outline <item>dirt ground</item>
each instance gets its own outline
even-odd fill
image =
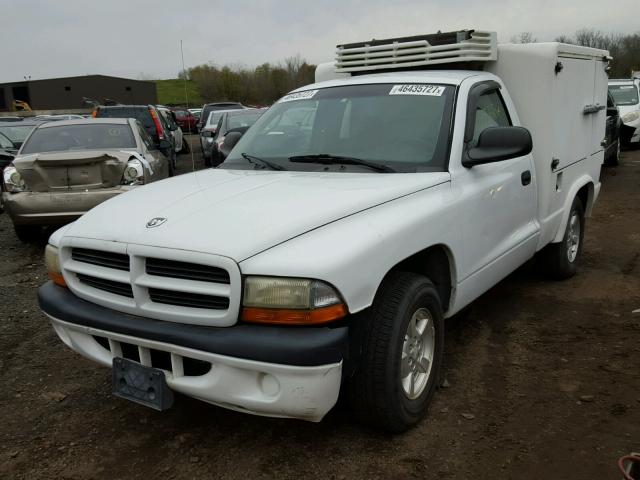
[[[110,372],[65,348],[37,308],[36,288],[46,280],[42,257],[44,243],[27,245],[19,243],[5,214],[0,217],[0,479],[91,479],[208,478],[231,479],[263,478],[382,479],[620,479],[615,462],[623,454],[640,449],[640,311],[640,270],[640,151],[624,153],[622,166],[603,170],[601,196],[587,227],[582,269],[578,276],[565,282],[548,282],[539,275],[533,263],[524,266],[477,301],[467,318],[448,322],[446,348],[446,387],[437,392],[429,416],[415,429],[401,436],[388,436],[356,425],[346,408],[336,408],[319,424],[256,417],[228,411],[179,395],[173,408],[162,414],[111,396]],[[191,168],[191,157],[181,156],[181,173]]]

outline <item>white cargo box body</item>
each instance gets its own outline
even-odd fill
[[[563,185],[575,185],[574,179],[588,173],[597,181],[604,154],[601,143],[605,136],[605,130],[608,76],[606,72],[608,52],[601,50],[559,43],[540,43],[536,44],[506,44],[498,46],[498,61],[485,63],[485,70],[495,74],[503,80],[515,105],[522,125],[530,130],[533,140],[533,153],[538,186],[538,217],[541,224],[541,236],[539,245],[543,246],[550,241],[559,241],[563,230],[563,211],[567,212],[566,203],[572,201],[576,192],[568,191]],[[597,195],[599,186],[597,184],[591,195]]]

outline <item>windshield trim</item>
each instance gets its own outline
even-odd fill
[[[391,87],[400,84],[441,86],[445,88],[445,100],[442,110],[442,120],[440,124],[440,130],[437,135],[432,158],[442,158],[437,162],[438,166],[427,166],[428,161],[419,162],[399,162],[376,159],[361,158],[365,160],[388,166],[400,173],[448,172],[452,145],[452,135],[455,124],[455,104],[458,97],[459,86],[450,83],[429,81],[425,79],[421,81],[393,81],[385,78],[385,81],[360,83],[351,83],[344,85],[331,85],[320,88],[308,88],[299,91],[325,91],[356,87]],[[235,156],[223,162],[218,168],[234,168],[241,165],[241,157]],[[288,170],[292,170],[293,165],[287,165],[288,161],[286,157],[267,157],[257,152],[250,152],[251,155],[257,155],[273,161],[277,158]],[[270,108],[258,119],[256,123],[268,115]],[[301,152],[293,154],[287,157],[304,155]],[[281,100],[277,100],[271,108],[279,104]],[[355,164],[351,167],[361,168]],[[377,173],[369,169],[369,173]],[[334,155],[349,156],[339,154]],[[448,138],[444,139],[445,134]]]

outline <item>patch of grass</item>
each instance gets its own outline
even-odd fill
[[[158,103],[165,105],[185,105],[185,98],[184,81],[180,79],[170,79],[168,80],[156,80]],[[187,81],[187,90],[190,107],[200,107],[203,103],[198,86],[194,81]]]

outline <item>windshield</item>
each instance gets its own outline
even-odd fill
[[[215,112],[211,112],[209,115],[206,125],[208,127],[213,127],[217,126],[217,124],[222,115],[223,111],[219,111]]]
[[[135,139],[129,125],[115,124],[92,123],[90,124],[55,126],[36,129],[21,150],[21,154],[61,151],[80,150],[136,148]]]
[[[265,112],[261,111],[249,113],[231,114],[229,115],[227,124],[228,130],[241,127],[248,127],[254,124],[257,120]]]
[[[97,111],[96,118],[133,118],[141,122],[147,130],[155,132],[155,124],[148,107],[111,107],[107,108],[99,108]]]
[[[14,143],[18,145],[22,143],[36,126],[37,125],[31,125],[23,126],[25,125],[15,126],[0,126],[0,133],[2,134]]]
[[[355,158],[388,166],[397,172],[440,171],[446,170],[446,156],[454,87],[424,84],[372,84],[346,86],[304,91],[285,96],[270,108],[241,139],[231,153],[222,168],[252,168],[241,154],[245,153],[278,163],[290,170],[318,170],[318,165],[289,162],[288,158],[315,155],[328,155]],[[342,170],[352,171],[363,166],[343,166]]]
[[[14,149],[14,144],[5,136],[1,133],[0,134],[0,148],[5,149]]]
[[[634,85],[610,85],[609,90],[618,106],[624,106],[635,105],[639,103],[638,88]]]

